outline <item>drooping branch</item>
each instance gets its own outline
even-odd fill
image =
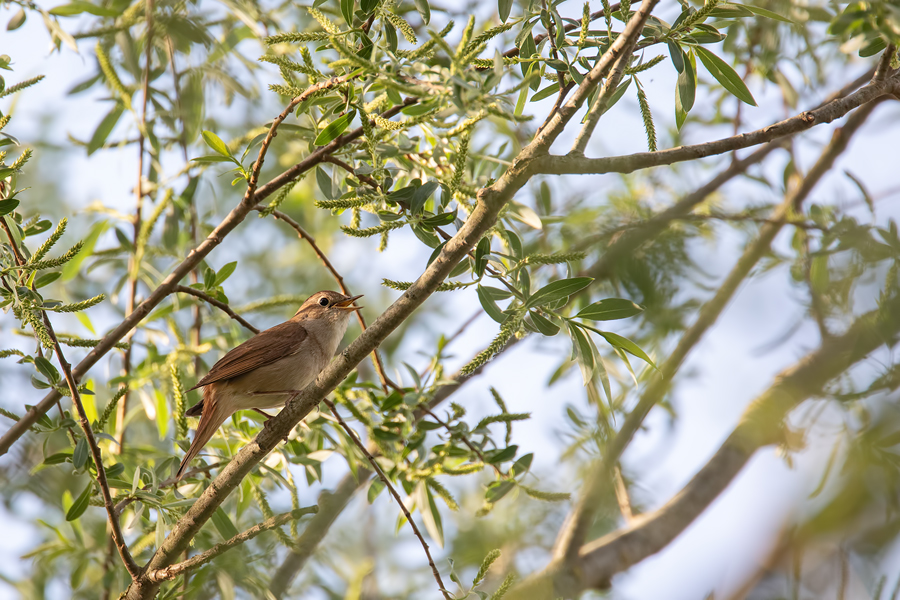
[[[821,347],[778,376],[772,386],[750,404],[737,426],[715,454],[681,491],[657,511],[641,516],[630,526],[581,547],[577,553],[569,558],[557,557],[547,567],[512,590],[508,599],[538,599],[575,596],[584,590],[606,588],[611,578],[664,548],[701,515],[719,494],[726,489],[758,449],[778,442],[782,436],[783,420],[801,402],[820,393],[825,385],[884,344],[893,345],[900,330],[900,297],[895,296],[883,302],[881,307],[858,318],[844,334],[825,340]]]
[[[343,420],[333,403],[325,398],[325,403],[340,425],[353,442],[361,451],[395,500],[420,543],[426,555],[428,562],[441,593],[446,600],[450,600],[451,597],[445,588],[439,572],[431,555],[428,545],[406,506],[394,487],[379,465],[374,457],[358,437],[352,428]]]

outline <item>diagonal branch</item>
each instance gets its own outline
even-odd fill
[[[894,344],[900,328],[900,297],[895,296],[883,302],[881,308],[859,317],[844,334],[824,341],[820,348],[780,374],[771,387],[750,404],[739,423],[716,453],[682,490],[658,511],[639,517],[633,525],[581,547],[577,555],[568,560],[558,557],[544,569],[510,592],[509,599],[537,599],[575,596],[583,590],[608,587],[611,578],[666,547],[699,516],[734,479],[758,449],[779,441],[784,419],[800,403],[820,393],[824,386],[881,346]]]
[[[649,412],[663,397],[668,390],[673,378],[689,353],[716,321],[741,285],[761,258],[770,251],[772,241],[782,228],[789,215],[799,211],[804,200],[833,165],[837,157],[846,149],[850,139],[862,125],[877,105],[877,101],[864,106],[851,116],[846,125],[836,131],[831,142],[824,150],[808,174],[785,198],[770,221],[762,226],[757,237],[746,249],[714,296],[701,309],[695,322],[684,334],[675,348],[644,390],[637,405],[627,417],[620,430],[607,445],[601,461],[588,477],[581,497],[560,532],[555,551],[556,556],[572,559],[582,545],[599,506],[609,475]]]
[[[254,334],[257,334],[261,331],[235,312],[229,305],[214,298],[205,292],[187,286],[179,285],[174,288],[175,292],[187,294],[198,298],[219,309]]]
[[[73,376],[70,364],[66,360],[57,337],[48,316],[45,311],[40,310],[44,326],[53,344],[53,349],[62,370],[74,404],[78,413],[80,423],[90,450],[97,473],[96,479],[102,495],[104,506],[107,512],[111,531],[111,537],[128,572],[134,580],[140,572],[140,568],[136,564],[129,551],[116,514],[103,465],[101,452],[95,438],[78,391],[78,386]],[[21,266],[25,261],[12,234],[4,219],[0,218],[17,263]]]
[[[217,557],[230,549],[253,539],[263,533],[309,514],[316,514],[319,509],[315,506],[311,506],[276,515],[262,522],[203,552],[184,561],[165,568],[149,572],[145,575],[150,581],[161,582],[172,579],[189,570],[197,568],[210,562]]]
[[[879,81],[873,81],[857,91],[842,98],[831,101],[825,105],[755,131],[704,143],[665,150],[602,158],[587,158],[573,153],[565,156],[547,155],[535,159],[536,169],[542,174],[579,174],[628,173],[641,169],[703,158],[757,145],[806,130],[818,125],[831,122],[845,115],[850,111],[882,96],[900,92],[900,79],[895,76]]]
[[[447,600],[452,599],[443,583],[439,572],[430,553],[429,547],[400,496],[375,459],[358,437],[353,429],[349,427],[340,415],[333,403],[325,398],[325,403],[340,425],[358,448],[362,451],[368,461],[381,480],[385,485],[403,513],[406,519],[423,548],[435,579],[443,596]]]

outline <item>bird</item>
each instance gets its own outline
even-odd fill
[[[226,419],[238,410],[254,410],[269,418],[261,409],[282,407],[293,392],[301,390],[311,383],[332,359],[346,331],[351,314],[361,308],[353,303],[363,295],[349,296],[333,291],[319,291],[308,298],[290,320],[263,331],[226,353],[191,390],[202,388],[202,400],[186,411],[186,416],[200,417],[194,438],[176,473],[176,482],[182,478],[187,467]]]

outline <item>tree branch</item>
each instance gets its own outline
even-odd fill
[[[676,347],[645,388],[636,406],[627,417],[620,430],[607,445],[601,461],[589,476],[582,495],[560,533],[555,550],[557,556],[571,559],[579,550],[595,516],[609,475],[649,412],[662,398],[668,390],[673,378],[687,356],[717,320],[738,289],[761,258],[770,251],[772,242],[792,212],[799,212],[802,203],[822,177],[830,170],[836,159],[846,148],[850,139],[873,111],[878,102],[871,102],[861,108],[848,119],[846,125],[836,131],[832,139],[808,174],[785,198],[772,217],[772,221],[763,225],[757,237],[745,250],[714,296],[703,305],[694,324],[684,333]]]
[[[325,398],[325,403],[340,425],[355,444],[363,453],[400,508],[413,531],[422,546],[440,591],[446,600],[450,600],[451,597],[445,588],[438,570],[433,560],[427,543],[419,530],[412,517],[399,495],[375,459],[356,435],[354,430],[350,428],[340,415],[333,403]]]
[[[50,321],[45,311],[39,309],[44,326],[53,344],[53,349],[62,370],[74,404],[78,413],[80,423],[90,450],[97,473],[96,478],[108,516],[112,539],[128,572],[133,580],[140,574],[140,569],[131,556],[121,530],[119,522],[114,509],[100,450],[97,444],[78,391],[78,386],[73,376],[71,367],[66,360],[57,337]],[[25,264],[25,260],[19,249],[13,236],[4,219],[0,216],[0,221],[6,234],[17,263],[21,266]],[[74,436],[70,430],[70,434],[74,443]]]
[[[311,506],[294,510],[274,516],[203,552],[182,562],[157,570],[149,572],[145,575],[150,581],[161,582],[172,579],[189,570],[197,568],[208,563],[231,548],[251,540],[264,532],[274,529],[308,514],[315,514],[319,509],[315,506]]]
[[[186,286],[179,285],[174,288],[175,292],[187,294],[196,297],[219,309],[254,334],[258,334],[260,330],[251,324],[238,314],[227,304],[216,299],[200,290]]]
[[[606,112],[610,100],[616,91],[626,68],[631,59],[631,53],[623,53],[615,63],[599,92],[597,98],[589,109],[582,126],[578,133],[569,153],[583,155],[601,116]]]
[[[583,546],[575,556],[569,559],[557,557],[542,571],[529,578],[510,592],[510,599],[537,599],[574,596],[584,590],[608,587],[611,578],[664,548],[692,523],[734,479],[757,450],[765,446],[778,442],[783,421],[791,410],[805,400],[820,393],[825,384],[841,374],[880,346],[893,343],[900,329],[900,296],[884,301],[880,309],[859,317],[843,335],[827,339],[820,348],[780,374],[771,387],[750,404],[735,429],[712,458],[666,505],[654,512],[639,517],[633,525]]]
[[[638,153],[630,155],[602,158],[588,158],[574,154],[564,155],[548,155],[535,158],[535,167],[539,173],[559,175],[566,174],[579,174],[628,173],[641,169],[703,158],[757,145],[800,132],[824,123],[829,123],[845,115],[852,110],[882,96],[900,91],[900,82],[895,76],[879,81],[874,81],[848,96],[830,102],[823,106],[755,131],[704,143],[653,152]]]

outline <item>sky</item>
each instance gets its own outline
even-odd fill
[[[718,323],[688,358],[673,397],[680,417],[673,423],[663,411],[655,410],[624,457],[624,469],[642,474],[634,495],[647,511],[662,505],[692,477],[722,443],[754,396],[768,387],[776,374],[818,344],[817,331],[806,324],[789,341],[763,353],[758,350],[779,338],[798,315],[799,305],[784,302],[786,298],[799,299],[782,267],[744,284]],[[666,549],[616,578],[613,597],[630,600],[699,598],[713,590],[723,598],[756,569],[785,521],[810,506],[807,496],[815,488],[829,445],[814,440],[790,468],[770,447],[758,453],[727,490],[691,527]],[[546,348],[558,350],[569,342],[554,339],[526,342],[491,365],[485,374],[455,397],[476,417],[490,410],[489,386],[496,387],[514,412],[531,411],[532,419],[516,425],[513,442],[536,453],[535,471],[552,481],[565,424],[563,405],[571,403],[590,415],[577,371],[550,389],[543,387],[558,363],[547,358]],[[28,123],[47,113],[46,106],[54,106],[50,132],[62,144],[68,134],[86,140],[108,107],[96,93],[67,98],[64,93],[83,76],[93,58],[88,44],[81,55],[65,49],[60,53],[48,53],[49,39],[40,20],[31,17],[19,31],[4,34],[16,68],[8,83],[45,73],[46,81],[20,95],[12,132],[26,145],[38,132]],[[866,181],[875,196],[887,194],[878,205],[879,217],[898,216],[896,182],[881,166],[895,134],[888,125],[898,121],[897,106],[881,106],[854,143],[809,200],[844,204],[859,197],[843,173],[847,169]],[[134,157],[113,152],[70,158],[56,165],[69,193],[71,205],[85,207],[97,199],[125,210],[132,205]],[[378,285],[383,276],[410,281],[422,270],[410,251],[418,246],[395,236],[386,255],[376,255],[371,248],[330,256],[355,289],[369,294],[395,296]],[[613,109],[602,122],[602,138],[592,143],[588,154],[596,156],[644,151],[645,140],[632,96]],[[23,501],[12,514],[0,507],[0,566],[4,574],[17,574],[28,568],[19,557],[36,543],[29,520],[34,517],[34,507]],[[722,227],[715,244],[697,244],[692,248],[714,280],[721,280],[747,239]],[[661,132],[670,122],[674,78],[670,68],[658,67],[643,80]],[[749,85],[761,108],[743,110],[747,130],[785,117],[776,89],[756,78]],[[432,330],[453,330],[480,308],[474,292],[433,297],[428,304],[441,303],[444,314]],[[482,348],[496,334],[495,323],[483,316],[454,343],[458,364]],[[564,194],[567,185],[590,191],[599,199],[618,184],[611,176],[552,180],[555,192]],[[724,189],[727,202],[739,208],[749,201],[772,200],[752,184],[735,184]],[[798,153],[807,167],[831,134],[823,128],[806,135]],[[27,385],[10,394],[4,385],[0,405],[21,408],[23,395],[31,403],[41,395]],[[432,348],[435,339],[412,337],[402,342],[400,354],[422,362],[415,352]],[[0,316],[0,346],[11,346],[11,317]],[[208,260],[217,267],[231,260],[228,251],[215,250]],[[780,157],[768,163],[771,177],[777,177],[783,162]],[[699,128],[685,141],[695,143],[710,132]],[[854,77],[868,66],[859,62],[848,67]],[[774,245],[786,249],[789,235],[782,233]],[[709,99],[698,98],[696,112],[709,108]],[[5,23],[13,12],[0,9],[0,23]],[[0,599],[12,593],[0,582]],[[73,225],[92,217],[74,214]],[[0,374],[8,378],[12,367],[4,365]],[[540,115],[547,109],[549,100],[535,110]],[[900,564],[900,548],[890,558]],[[295,293],[313,292],[298,285]],[[699,184],[709,175],[697,173]]]

